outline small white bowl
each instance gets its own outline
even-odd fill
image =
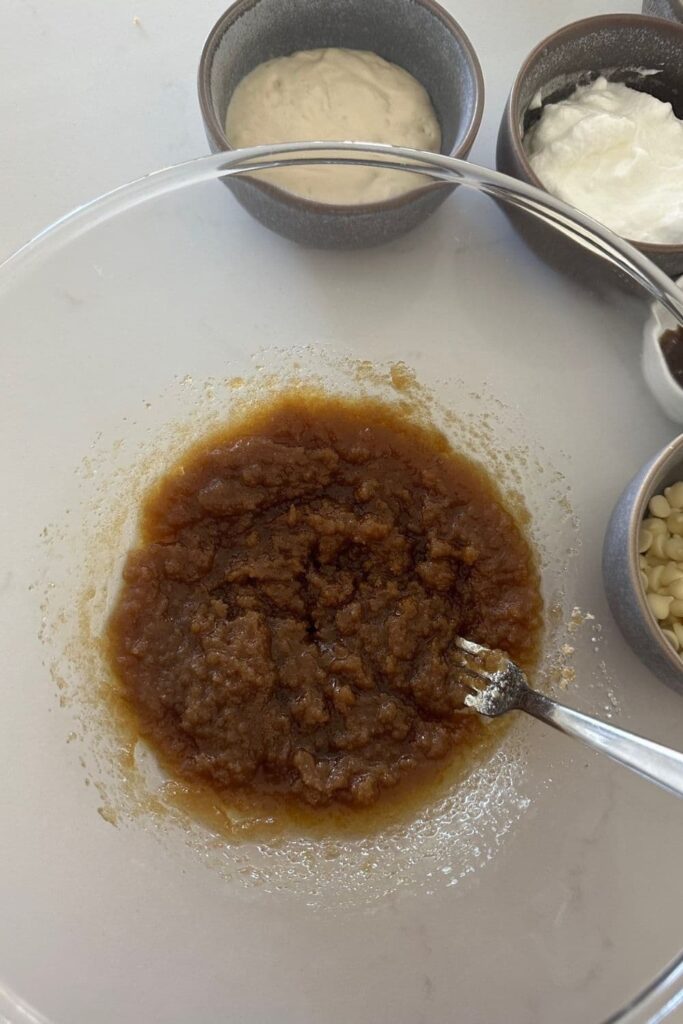
[[[658,303],[654,303],[651,308],[651,314],[644,328],[642,359],[642,369],[647,384],[657,403],[668,418],[679,424],[683,424],[683,387],[676,382],[670,371],[659,342],[661,336],[665,331],[676,327],[677,323],[673,316]],[[675,282],[683,289],[683,276]]]

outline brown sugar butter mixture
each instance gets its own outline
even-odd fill
[[[449,655],[456,634],[505,650],[527,669],[536,659],[542,612],[537,566],[527,540],[485,471],[454,451],[437,430],[417,426],[384,403],[295,394],[278,398],[230,432],[208,438],[157,484],[144,506],[140,545],[127,556],[121,591],[107,627],[111,665],[143,735],[182,779],[207,784],[217,792],[308,805],[369,806],[389,789],[442,767],[484,725],[464,707]]]

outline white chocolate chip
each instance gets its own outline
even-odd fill
[[[666,526],[670,533],[674,535],[683,535],[683,511],[679,510],[675,510],[666,518]]]
[[[663,620],[669,617],[670,608],[673,603],[673,598],[658,594],[648,594],[646,599],[654,616],[659,620]]]
[[[673,509],[683,509],[683,482],[678,482],[665,489],[664,494],[670,505]]]
[[[653,541],[653,534],[649,531],[643,528],[639,532],[638,547],[639,553],[646,553],[651,546]]]
[[[671,514],[671,507],[666,497],[662,494],[651,497],[649,504],[649,510],[652,516],[663,519],[665,519]]]
[[[650,555],[663,561],[667,559],[666,546],[669,542],[667,535],[657,534],[653,539],[651,544],[648,550]]]
[[[666,540],[664,547],[667,557],[674,561],[678,561],[683,559],[683,537],[673,536]]]
[[[666,536],[668,532],[667,528],[667,524],[665,520],[661,518],[651,518],[644,519],[642,526],[645,530],[647,530],[655,536],[659,534]]]
[[[669,586],[674,582],[683,578],[683,572],[675,562],[670,562],[664,567],[661,578],[661,581],[664,586]]]
[[[662,628],[662,633],[671,644],[675,651],[680,651],[680,643],[676,634],[674,631],[667,628]]]

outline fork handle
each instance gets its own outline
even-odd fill
[[[519,697],[519,708],[566,734],[577,738],[648,779],[683,798],[683,753],[669,748],[558,703],[528,687]]]

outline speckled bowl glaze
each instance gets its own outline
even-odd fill
[[[641,15],[613,14],[584,19],[564,27],[542,41],[528,56],[515,79],[500,126],[497,149],[497,168],[538,187],[544,187],[529,164],[523,141],[524,135],[540,116],[540,108],[530,109],[531,102],[539,93],[543,103],[557,101],[569,95],[577,84],[583,84],[600,74],[648,92],[660,99],[671,102],[677,116],[683,119],[683,26],[670,21]],[[577,270],[577,261],[600,274],[597,261],[569,244],[556,233],[551,233],[541,222],[525,217],[523,221],[513,215],[513,220],[530,245],[552,262],[570,270]],[[683,245],[660,245],[632,241],[633,245],[672,277],[683,273]],[[642,75],[643,69],[660,71],[658,75]]]
[[[460,26],[433,0],[238,0],[211,29],[201,57],[198,79],[199,101],[209,143],[213,152],[232,149],[224,131],[226,110],[235,87],[246,74],[263,61],[304,49],[336,47],[370,50],[406,69],[427,88],[442,129],[442,153],[466,158],[475,139],[483,111],[483,80],[477,56]],[[302,198],[268,183],[249,179],[232,179],[225,182],[248,212],[267,227],[296,242],[323,248],[357,248],[389,241],[414,227],[435,210],[452,190],[452,186],[431,182],[391,200],[354,206],[324,204]]]
[[[616,504],[608,525],[603,546],[602,569],[607,598],[613,615],[627,642],[645,665],[662,680],[675,689],[683,692],[683,663],[667,641],[647,604],[639,576],[637,539],[640,524],[645,516],[650,498],[671,484],[683,478],[683,433],[645,464],[627,486]]]
[[[642,8],[644,14],[647,14],[683,22],[683,0],[644,0]]]

